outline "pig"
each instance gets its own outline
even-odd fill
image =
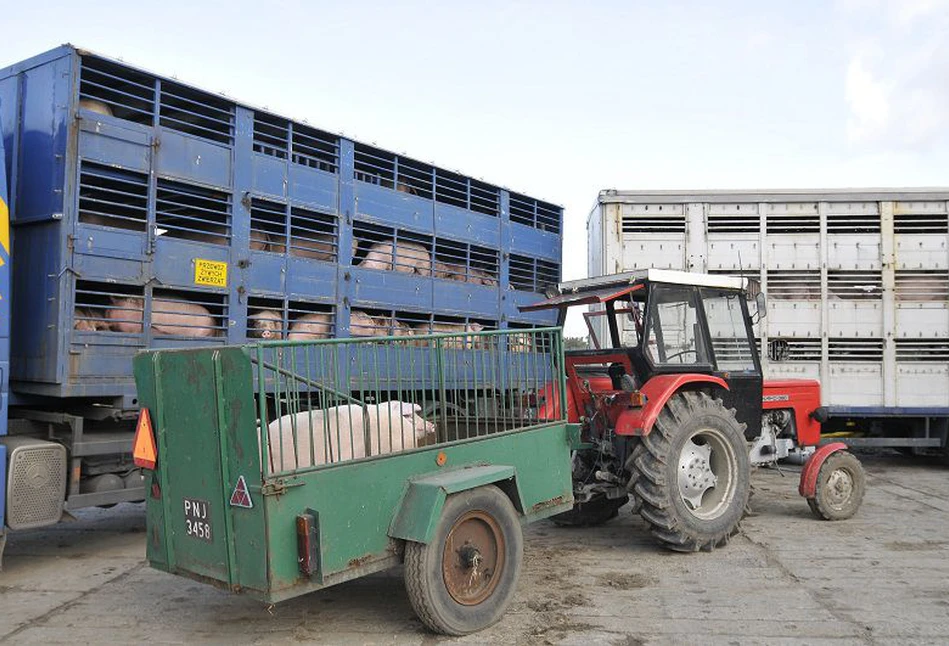
[[[109,321],[106,320],[102,311],[97,308],[87,307],[76,307],[74,311],[74,329],[80,331],[106,331],[110,329]]]
[[[276,311],[267,309],[258,311],[248,316],[248,336],[251,338],[259,338],[265,340],[279,340],[283,338],[282,323],[282,315]]]
[[[79,102],[79,107],[100,114],[108,116],[113,116],[113,112],[109,105],[101,101],[94,99],[82,98]]]
[[[363,311],[359,310],[352,310],[350,314],[350,336],[355,337],[376,337],[388,335],[388,323],[383,319],[374,317]]]
[[[229,242],[228,226],[184,219],[179,220],[167,221],[159,224],[165,226],[185,227],[185,229],[179,228],[161,228],[156,235],[164,235],[170,237],[216,245],[227,246]]]
[[[288,340],[313,340],[330,338],[332,333],[332,318],[331,314],[324,312],[310,312],[301,315],[291,323],[288,336]]]
[[[393,270],[404,273],[412,273],[427,276],[432,275],[431,257],[427,249],[421,244],[405,241],[399,241],[397,249],[395,244],[391,242],[381,242],[373,244],[359,266],[366,269],[372,269]]]
[[[478,332],[484,329],[483,325],[476,323],[470,323],[466,325],[458,323],[448,323],[436,322],[432,324],[432,333],[439,334],[455,334],[459,337],[441,341],[441,346],[446,348],[455,349],[470,349],[474,347],[481,347],[484,345],[483,340],[478,339],[477,342],[473,339],[464,335],[473,332]]]
[[[297,257],[331,262],[336,260],[336,254],[334,242],[334,236],[327,234],[310,233],[307,238],[295,237],[291,239],[291,243],[290,254]]]
[[[525,353],[530,351],[532,347],[532,336],[528,333],[520,333],[507,336],[508,351],[520,353]]]
[[[214,324],[214,320],[207,308],[198,304],[178,299],[154,298],[152,302],[151,327],[153,334],[195,337],[211,337],[217,334]],[[112,307],[107,313],[111,330],[126,333],[141,333],[144,306],[142,297],[112,297]]]
[[[433,275],[437,278],[460,281],[462,282],[466,281],[466,277],[465,266],[436,260],[433,266]]]
[[[271,251],[271,238],[269,234],[263,231],[251,230],[250,235],[250,241],[249,246],[252,251]]]
[[[488,271],[476,268],[471,268],[469,278],[469,282],[497,288],[498,282],[496,276]]]
[[[268,474],[281,471],[391,453],[426,445],[435,438],[436,426],[419,416],[421,409],[420,405],[398,401],[390,401],[364,406],[352,404],[321,410],[304,411],[293,415],[286,415],[268,424],[267,435],[270,459],[264,467]],[[292,435],[296,429],[296,448]],[[367,434],[369,438],[368,453],[366,445]]]

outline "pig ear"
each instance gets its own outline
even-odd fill
[[[401,415],[406,416],[410,415],[417,409],[417,405],[411,403],[403,402],[401,404]]]

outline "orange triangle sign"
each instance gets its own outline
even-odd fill
[[[234,490],[230,499],[230,505],[233,506],[251,509],[253,505],[243,474],[239,477]]]
[[[157,451],[148,409],[143,407],[140,412],[134,439],[133,444],[133,460],[135,465],[147,469],[154,470],[157,459]]]

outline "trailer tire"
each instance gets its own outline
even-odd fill
[[[511,502],[497,486],[489,485],[452,495],[447,498],[431,541],[427,544],[410,541],[405,546],[404,573],[405,586],[412,606],[420,620],[432,631],[448,635],[463,635],[478,631],[496,622],[502,617],[513,597],[517,584],[523,558],[523,539],[519,516]]]
[[[820,468],[817,479],[815,497],[806,499],[813,514],[822,520],[844,520],[852,517],[860,506],[866,490],[866,475],[861,463],[853,454],[845,451],[838,451],[828,456]]]
[[[726,409],[720,400],[701,392],[680,392],[670,398],[658,417],[651,433],[644,437],[639,451],[634,452],[634,491],[643,503],[639,513],[650,526],[653,536],[668,549],[686,552],[715,549],[736,533],[747,506],[750,490],[750,465],[743,425],[737,421],[734,410]]]

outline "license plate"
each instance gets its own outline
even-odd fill
[[[208,542],[212,542],[211,510],[208,502],[198,499],[184,498],[183,501],[186,535]]]

